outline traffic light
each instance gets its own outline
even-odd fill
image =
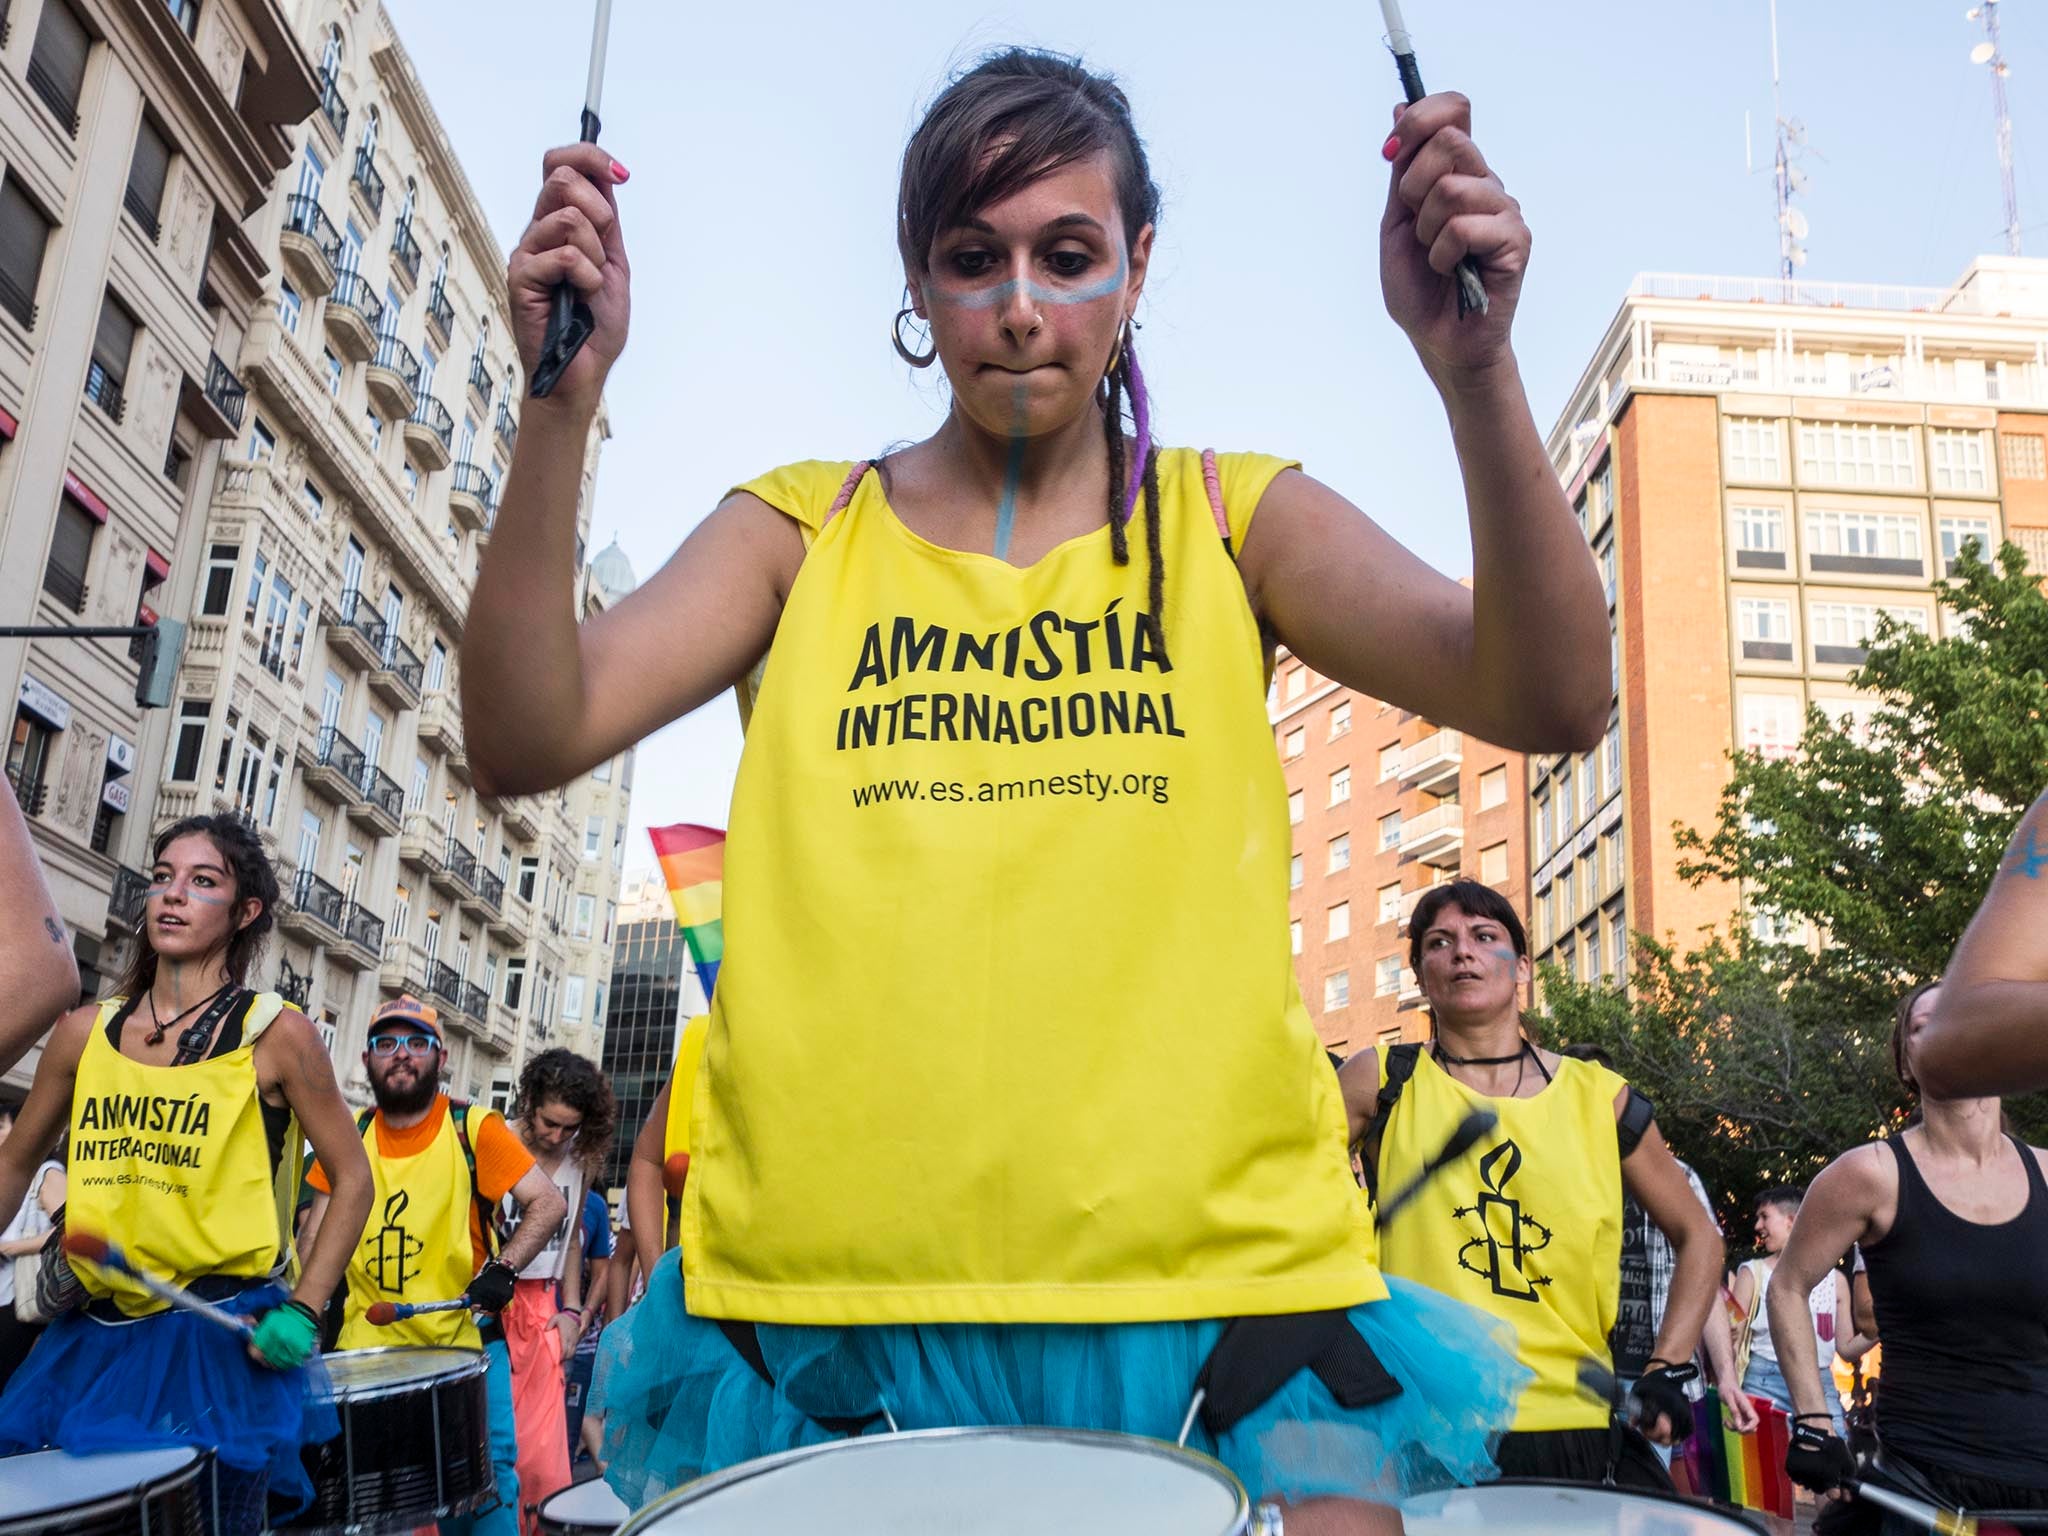
[[[141,655],[135,694],[136,705],[145,709],[166,707],[171,699],[174,680],[181,659],[186,630],[185,621],[169,618],[161,618],[143,631]]]

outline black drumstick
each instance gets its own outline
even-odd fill
[[[547,397],[594,330],[594,317],[588,305],[578,297],[575,288],[565,280],[552,290],[549,320],[542,349],[529,384],[532,398]],[[597,0],[585,101],[581,116],[580,142],[596,143],[601,127],[599,115],[612,0]]]
[[[1383,1227],[1415,1198],[1429,1182],[1447,1166],[1461,1158],[1498,1125],[1499,1117],[1492,1109],[1476,1108],[1463,1118],[1437,1153],[1432,1156],[1409,1182],[1379,1207],[1377,1221]]]

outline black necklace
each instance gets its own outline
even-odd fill
[[[1459,1066],[1488,1066],[1512,1064],[1524,1060],[1531,1048],[1525,1039],[1519,1050],[1509,1055],[1485,1058],[1463,1057],[1455,1056],[1444,1050],[1439,1040],[1433,1046],[1433,1052],[1440,1063]]]
[[[155,1004],[152,987],[148,995],[148,1000],[152,1017],[152,1028],[145,1038],[145,1044],[152,1046],[161,1044],[169,1028],[221,997],[234,984],[230,982],[167,1020],[159,1019]]]

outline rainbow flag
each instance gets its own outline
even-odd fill
[[[1792,1491],[1783,1467],[1789,1437],[1789,1420],[1783,1412],[1759,1398],[1750,1399],[1761,1417],[1758,1431],[1743,1437],[1725,1427],[1718,1390],[1709,1387],[1704,1398],[1694,1403],[1695,1436],[1681,1459],[1692,1494],[1788,1519],[1792,1518]]]
[[[707,999],[712,995],[722,957],[722,873],[725,832],[689,823],[650,828],[650,837],[687,944]]]

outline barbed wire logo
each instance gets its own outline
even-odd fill
[[[1454,1208],[1455,1219],[1478,1215],[1483,1231],[1463,1244],[1458,1253],[1459,1267],[1488,1279],[1495,1295],[1532,1302],[1538,1299],[1538,1288],[1552,1284],[1550,1275],[1529,1272],[1526,1259],[1549,1246],[1554,1234],[1550,1228],[1524,1212],[1518,1199],[1507,1194],[1507,1187],[1522,1167],[1522,1155],[1512,1139],[1502,1142],[1480,1160],[1479,1173],[1485,1189],[1477,1195],[1475,1205]],[[1473,1257],[1483,1249],[1484,1268]]]

